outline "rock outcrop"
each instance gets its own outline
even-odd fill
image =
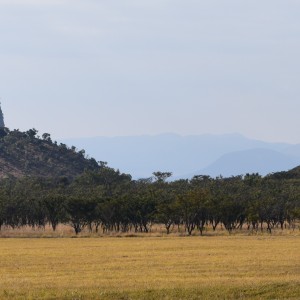
[[[0,105],[0,128],[4,128],[5,126],[3,113],[1,107],[1,102]]]

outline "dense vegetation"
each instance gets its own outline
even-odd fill
[[[106,163],[84,158],[84,151],[76,152],[75,147],[70,149],[65,145],[58,145],[50,139],[49,134],[44,134],[42,139],[36,137],[37,132],[33,130],[23,133],[16,131],[6,131],[0,140],[1,158],[9,157],[8,162],[16,158],[15,166],[25,164],[18,174],[23,176],[4,176],[0,181],[0,227],[5,226],[16,228],[24,226],[43,227],[50,223],[54,231],[59,223],[70,224],[77,235],[85,227],[95,231],[145,232],[149,232],[154,224],[163,224],[168,234],[174,227],[183,228],[189,236],[197,229],[201,235],[207,226],[211,226],[214,230],[220,225],[230,232],[245,226],[250,230],[262,230],[266,228],[270,233],[275,226],[283,228],[287,226],[294,229],[300,217],[300,186],[299,167],[291,171],[272,174],[263,178],[258,174],[250,174],[228,178],[211,178],[207,176],[196,176],[191,180],[179,180],[171,182],[167,180],[172,174],[168,172],[155,172],[153,178],[132,180],[131,176],[108,167]],[[35,175],[25,176],[29,171]]]
[[[282,179],[262,178],[256,174],[248,175],[244,177],[220,178],[214,179],[204,176],[195,177],[191,180],[182,180],[171,182],[167,182],[161,178],[160,174],[156,174],[156,180],[147,179],[135,181],[128,175],[121,173],[103,165],[96,171],[88,171],[72,181],[65,177],[49,178],[5,178],[0,183],[0,224],[17,228],[25,225],[43,227],[48,223],[52,225],[54,231],[59,223],[69,223],[78,234],[86,225],[90,230],[119,231],[149,232],[154,223],[164,224],[168,234],[174,226],[182,226],[190,236],[196,228],[202,234],[203,230],[210,224],[214,230],[218,225],[225,227],[229,232],[247,225],[249,229],[256,230],[266,228],[270,233],[274,226],[295,228],[296,221],[300,218],[300,191],[298,179]]]

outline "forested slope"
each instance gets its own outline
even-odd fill
[[[98,166],[97,162],[93,159],[86,159],[84,150],[77,151],[75,147],[68,148],[65,144],[58,144],[52,141],[50,135],[46,133],[40,138],[37,131],[33,129],[23,132],[16,130],[11,131],[7,129],[0,129],[0,178],[11,176],[17,177],[28,176],[38,176],[53,177],[58,176],[75,177],[84,172],[84,170],[96,170]]]
[[[300,166],[299,166],[287,171],[278,172],[268,175],[269,178],[278,179],[300,179]]]

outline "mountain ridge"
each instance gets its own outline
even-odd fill
[[[154,171],[160,170],[173,172],[175,178],[183,178],[188,174],[196,173],[208,167],[223,155],[236,151],[240,151],[258,148],[265,148],[280,152],[294,145],[286,143],[272,143],[248,138],[238,133],[219,135],[206,134],[200,135],[188,135],[184,136],[172,133],[165,133],[157,135],[123,136],[82,138],[68,139],[61,140],[66,144],[70,145],[74,144],[86,149],[87,153],[98,159],[100,158],[108,162],[110,166],[131,174],[136,178],[150,177]]]
[[[213,177],[220,175],[226,177],[249,173],[258,173],[263,176],[272,173],[285,170],[286,171],[295,167],[295,166],[300,164],[300,159],[294,158],[288,155],[278,151],[262,148],[255,148],[253,149],[233,152],[225,154],[212,164],[206,168],[200,171],[204,174],[207,174]]]

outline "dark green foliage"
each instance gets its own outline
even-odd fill
[[[266,229],[271,233],[275,226],[283,229],[286,225],[293,229],[300,217],[300,180],[284,180],[265,178],[255,175],[240,176],[229,178],[216,178],[198,177],[191,180],[180,180],[172,182],[144,180],[133,181],[130,176],[122,173],[106,166],[102,166],[96,171],[87,171],[75,179],[69,179],[65,177],[55,177],[51,179],[40,177],[7,178],[0,180],[0,227],[5,226],[16,228],[27,225],[33,227],[43,227],[49,223],[54,231],[59,223],[69,224],[78,235],[86,226],[91,231],[101,228],[104,232],[113,231],[127,232],[132,230],[136,232],[149,232],[154,223],[164,225],[168,234],[176,226],[183,228],[189,236],[197,229],[202,235],[207,226],[211,225],[215,229],[219,224],[230,232],[240,228],[246,224],[249,230],[262,230]]]

